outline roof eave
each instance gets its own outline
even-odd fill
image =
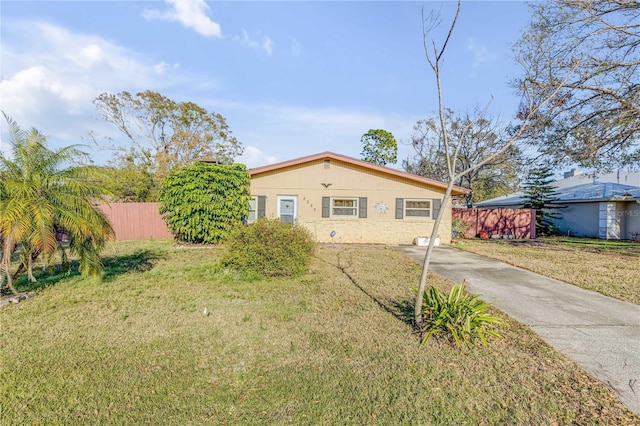
[[[446,190],[447,184],[443,182],[423,177],[403,171],[392,169],[346,156],[327,151],[316,154],[256,168],[248,169],[250,176],[253,177],[260,174],[278,170],[318,160],[327,159],[333,159],[379,172],[385,174],[408,179],[415,182],[432,186]],[[471,190],[454,185],[452,189],[452,195],[462,195],[469,194]]]

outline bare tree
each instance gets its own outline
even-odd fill
[[[507,139],[512,128],[504,124],[496,117],[484,116],[478,111],[457,115],[451,109],[444,109],[446,130],[450,140],[460,141],[460,146],[456,168],[457,173],[462,172],[502,148],[505,139]],[[475,202],[510,193],[518,183],[523,163],[522,153],[517,144],[513,144],[510,148],[481,167],[461,176],[456,184],[473,192],[466,197],[468,202]],[[403,166],[406,171],[426,177],[444,181],[449,179],[445,150],[441,130],[435,118],[429,118],[416,122],[410,142],[416,153],[414,157],[403,160]]]
[[[176,102],[156,92],[146,91],[134,95],[126,91],[118,94],[103,93],[94,100],[94,104],[104,120],[115,125],[120,132],[128,139],[129,145],[113,145],[107,148],[114,149],[120,158],[133,158],[136,164],[149,164],[153,166],[152,172],[161,179],[173,168],[189,165],[200,159],[214,160],[221,163],[232,163],[235,157],[241,155],[243,151],[241,143],[234,137],[222,115],[210,112],[192,102]]]
[[[461,130],[454,140],[447,131],[446,112],[444,105],[443,90],[441,81],[443,56],[454,30],[461,8],[461,0],[459,0],[455,14],[444,41],[439,48],[434,41],[428,42],[428,35],[437,25],[439,21],[439,16],[433,13],[426,17],[422,13],[423,29],[423,42],[426,59],[434,74],[438,96],[438,121],[445,157],[447,185],[441,204],[441,208],[435,221],[424,260],[419,286],[414,308],[414,322],[418,328],[422,329],[422,306],[426,285],[429,267],[435,241],[441,221],[447,206],[450,201],[453,187],[461,178],[488,164],[496,158],[506,153],[514,143],[528,130],[537,124],[542,118],[540,110],[547,105],[557,103],[558,96],[565,85],[566,79],[558,81],[554,89],[546,92],[544,97],[540,96],[526,96],[529,102],[522,105],[519,115],[520,123],[509,135],[500,140],[500,147],[485,157],[470,165],[462,170],[458,170],[458,163],[463,145],[462,141],[472,129],[475,122],[484,120],[489,104],[474,117],[470,117],[469,121]],[[522,85],[521,90],[528,95],[530,90],[529,83],[525,81]],[[565,91],[563,95],[569,92]]]
[[[631,0],[555,0],[531,3],[532,21],[514,47],[515,59],[523,65],[523,75],[514,82],[526,103],[535,102],[553,92],[561,80],[566,82],[554,100],[538,110],[544,118],[527,134],[545,156],[559,162],[570,160],[585,166],[604,168],[631,163],[640,164],[640,2]]]

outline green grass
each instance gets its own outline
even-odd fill
[[[612,297],[640,305],[640,243],[593,239],[558,237],[550,237],[533,240],[461,240],[455,247],[500,260],[516,266]]]
[[[295,279],[258,280],[218,267],[216,249],[174,249],[169,242],[118,243],[109,252],[105,282],[61,275],[37,290],[37,297],[0,310],[2,358],[0,377],[1,403],[0,424],[157,424],[180,425],[219,424],[445,424],[639,424],[640,418],[625,410],[605,386],[593,379],[521,325],[506,318],[511,327],[500,329],[506,338],[490,341],[490,346],[461,350],[433,341],[420,348],[418,338],[407,323],[420,267],[393,249],[357,247],[320,247],[309,273]],[[445,292],[452,284],[434,276],[434,283]]]

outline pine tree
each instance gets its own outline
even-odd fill
[[[557,197],[556,187],[552,185],[552,173],[549,167],[544,166],[531,170],[522,186],[525,202],[523,208],[536,209],[536,232],[540,235],[549,235],[557,231],[557,228],[552,220],[561,218],[560,214],[554,210],[558,209],[563,207],[552,203]]]

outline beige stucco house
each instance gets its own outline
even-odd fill
[[[278,218],[308,228],[319,242],[358,243],[411,244],[417,237],[429,237],[446,188],[445,183],[329,152],[313,155],[249,170],[251,177],[251,193],[252,197],[249,221],[264,217]],[[451,209],[449,203],[440,227],[439,235],[443,243],[449,242],[451,235]],[[465,189],[454,186],[453,195],[466,194]]]

